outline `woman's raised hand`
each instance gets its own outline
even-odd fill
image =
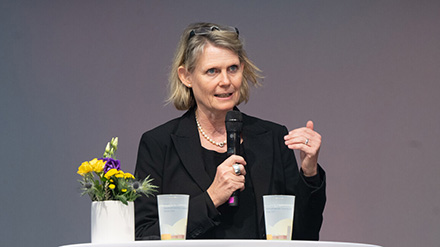
[[[317,174],[317,163],[320,149],[321,145],[321,135],[314,130],[314,124],[312,121],[308,121],[305,127],[295,129],[289,132],[289,134],[284,137],[285,143],[290,149],[300,150],[301,167],[303,171],[305,176],[313,176]]]

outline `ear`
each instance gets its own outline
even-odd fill
[[[178,74],[179,78],[184,85],[189,88],[191,88],[191,82],[190,77],[191,75],[184,66],[179,66],[178,69]]]

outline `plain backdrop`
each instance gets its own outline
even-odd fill
[[[80,196],[77,169],[82,162],[102,155],[106,143],[114,136],[120,137],[118,155],[124,171],[133,173],[139,140],[142,133],[183,113],[165,104],[167,76],[181,31],[191,22],[208,21],[237,27],[250,57],[264,72],[263,87],[252,89],[250,102],[239,107],[245,113],[286,125],[290,129],[304,126],[308,119],[314,120],[316,129],[324,138],[319,160],[327,173],[328,197],[320,240],[368,243],[392,247],[437,246],[440,241],[440,170],[438,157],[440,142],[440,98],[440,0],[401,1],[357,0],[265,1],[260,0],[184,1],[132,1],[0,0],[0,7],[0,240],[0,246],[56,246],[90,241],[90,198]]]

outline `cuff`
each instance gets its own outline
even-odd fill
[[[322,185],[323,181],[322,171],[323,170],[319,169],[319,164],[318,167],[318,171],[316,175],[309,177],[305,176],[302,169],[300,169],[300,175],[308,186],[312,188],[318,188]]]

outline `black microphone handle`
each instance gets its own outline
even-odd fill
[[[242,130],[242,120],[243,118],[241,112],[232,110],[226,113],[225,122],[227,134],[227,151],[228,155],[236,154],[240,155],[240,142],[241,138],[240,134]],[[236,190],[231,196],[228,201],[229,206],[233,206],[234,207],[239,205],[239,200],[238,202],[239,194],[240,190]]]
[[[239,133],[235,131],[228,131],[227,134],[227,153],[229,156],[235,154],[240,154],[240,133]]]
[[[234,191],[233,193],[228,200],[228,205],[231,207],[235,207],[239,206],[239,195],[240,191],[238,190]]]
[[[227,140],[227,152],[229,155],[236,154],[240,154],[240,133],[238,133],[234,131],[229,131],[231,132],[227,132],[228,137]],[[228,201],[228,205],[232,207],[237,207],[239,204],[239,197],[240,191],[236,190],[231,196]]]

